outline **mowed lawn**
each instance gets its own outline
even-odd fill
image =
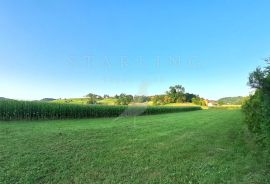
[[[207,183],[269,183],[269,169],[259,150],[255,145],[242,120],[241,110],[203,110],[201,111],[173,113],[169,114],[122,118],[110,118],[75,120],[2,122],[0,124],[0,183]]]

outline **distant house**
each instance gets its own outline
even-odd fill
[[[218,105],[217,101],[211,100],[206,100],[208,101],[207,106],[210,107],[217,106]]]

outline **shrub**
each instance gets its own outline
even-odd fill
[[[206,102],[202,97],[201,99],[198,95],[197,97],[192,98],[192,103],[196,104],[194,105],[206,106]]]
[[[253,96],[252,94],[248,100],[247,99],[242,108],[245,115],[245,122],[247,123],[249,130],[257,134],[259,138],[260,141],[269,145],[270,137],[270,59],[267,59],[269,66],[267,67],[263,70],[261,68],[257,68],[255,71],[250,74],[248,83],[252,88],[256,89],[256,90]]]
[[[262,95],[260,90],[257,90],[254,95],[250,96],[250,98],[243,104],[242,109],[245,114],[245,120],[248,126],[248,128],[251,132],[256,133],[261,133],[261,122],[263,121],[262,102]]]
[[[121,94],[118,96],[116,96],[116,100],[117,98],[116,103],[118,105],[127,105],[133,101],[133,96],[132,95],[128,95],[121,93],[123,94]]]

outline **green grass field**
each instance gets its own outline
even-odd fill
[[[0,183],[207,183],[270,183],[269,168],[258,147],[254,144],[251,136],[246,129],[246,125],[242,121],[242,115],[240,110],[205,110],[201,111],[185,112],[135,117],[88,119],[80,120],[34,121],[0,122]]]

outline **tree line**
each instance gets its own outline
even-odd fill
[[[187,93],[185,92],[185,88],[181,85],[177,85],[173,86],[170,86],[168,90],[168,91],[165,92],[165,94],[150,96],[143,96],[145,95],[139,96],[135,95],[135,96],[128,94],[121,93],[120,95],[116,95],[113,97],[108,96],[110,95],[104,95],[102,96],[91,93],[90,93],[85,96],[89,98],[88,103],[89,104],[96,104],[98,100],[102,99],[111,98],[115,98],[116,100],[115,104],[120,105],[127,105],[131,103],[143,103],[151,101],[153,102],[153,105],[163,105],[171,103],[193,103],[197,105],[203,106],[207,106],[207,101],[199,96],[191,93]]]

